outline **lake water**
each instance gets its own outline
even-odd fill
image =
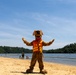
[[[76,66],[76,54],[54,54],[50,53],[52,54],[44,54],[44,61],[58,63],[63,64],[72,65]],[[5,53],[7,54],[0,54],[0,57],[5,57],[14,58],[18,58],[18,60],[21,55],[21,54],[17,53],[19,54],[9,54]],[[27,53],[26,52],[24,60],[25,58],[26,60],[26,56],[28,56],[31,60],[32,55],[30,52],[29,54]]]

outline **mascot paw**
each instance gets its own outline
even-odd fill
[[[26,73],[32,73],[34,71],[30,69],[28,69],[27,68]]]
[[[42,70],[41,72],[40,70],[40,73],[45,74],[47,74],[47,71],[46,70]]]

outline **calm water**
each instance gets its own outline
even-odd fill
[[[71,65],[75,65],[76,67],[76,54],[44,54],[44,61],[58,63]],[[0,58],[1,56],[4,57],[14,58],[18,58],[22,55],[20,54],[0,54]],[[25,54],[25,60],[27,55],[31,60],[32,54]]]

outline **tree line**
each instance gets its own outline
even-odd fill
[[[4,46],[0,46],[0,53],[20,53],[24,52],[27,53],[31,53],[32,51],[33,50],[26,49],[22,47],[16,47]]]
[[[67,45],[62,48],[56,49],[44,50],[43,49],[43,53],[76,53],[76,43],[71,44]],[[16,47],[4,46],[0,46],[0,53],[23,53],[21,52],[28,53],[32,53],[32,50],[30,49],[25,48],[21,47]]]
[[[76,53],[76,43],[71,44],[67,45],[62,48],[49,50],[45,53]]]

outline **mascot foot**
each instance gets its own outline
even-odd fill
[[[32,73],[34,71],[30,69],[28,69],[27,68],[26,73]]]
[[[45,74],[47,74],[47,71],[45,70],[41,70],[40,73]]]

